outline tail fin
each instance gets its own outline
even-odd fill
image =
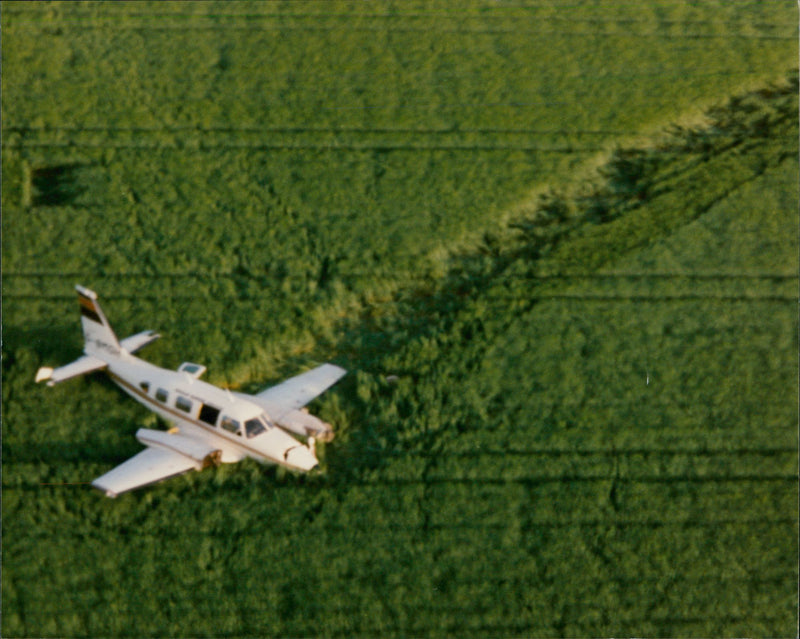
[[[76,284],[76,289],[79,299],[83,332],[85,340],[85,351],[87,355],[102,357],[110,355],[120,355],[121,349],[119,342],[97,301],[97,293],[88,289]]]
[[[35,382],[46,381],[49,386],[74,377],[105,368],[111,360],[110,356],[118,356],[135,351],[156,339],[160,336],[152,331],[147,331],[128,337],[120,344],[97,301],[97,293],[80,286],[76,286],[80,306],[82,326],[85,340],[84,355],[73,362],[58,368],[41,367],[36,374]]]

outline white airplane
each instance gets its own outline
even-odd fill
[[[95,370],[104,370],[124,391],[175,426],[169,431],[140,428],[135,435],[147,448],[91,483],[109,497],[177,475],[221,463],[233,463],[249,457],[263,463],[275,463],[298,471],[308,471],[318,464],[314,448],[315,440],[328,441],[334,436],[331,426],[301,408],[346,375],[346,370],[331,364],[325,364],[254,395],[248,395],[218,388],[199,379],[206,367],[186,361],[175,371],[160,368],[131,354],[160,337],[152,331],[145,331],[121,340],[117,339],[98,303],[96,292],[77,286],[85,344],[84,355],[70,364],[57,368],[41,367],[37,373],[36,382],[46,381],[49,386]],[[307,445],[300,442],[292,434],[307,437]]]

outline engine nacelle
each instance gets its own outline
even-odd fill
[[[183,435],[149,429],[141,428],[136,432],[136,437],[139,441],[147,446],[163,448],[180,454],[194,461],[197,471],[212,465],[216,466],[220,464],[222,451],[196,439]]]
[[[333,439],[334,434],[331,425],[324,422],[320,419],[302,410],[292,410],[275,420],[278,425],[286,429],[303,436],[313,437],[320,441],[329,441]]]

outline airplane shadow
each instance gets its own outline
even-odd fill
[[[36,325],[24,327],[4,327],[2,332],[4,353],[12,353],[19,348],[28,348],[40,356],[42,361],[67,362],[80,356],[83,350],[83,342],[80,328],[72,322],[68,325],[61,326],[55,325]]]
[[[69,464],[76,463],[91,463],[115,465],[130,457],[142,448],[133,438],[130,446],[120,446],[120,442],[110,442],[106,444],[97,441],[75,442],[56,441],[44,443],[2,444],[2,456],[4,463],[22,464],[27,463]]]

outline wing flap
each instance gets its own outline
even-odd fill
[[[47,381],[48,386],[52,386],[59,382],[103,368],[108,364],[104,361],[91,355],[85,355],[71,363],[55,369],[47,367],[43,367],[38,370],[36,377],[36,382]]]
[[[149,447],[92,482],[92,486],[101,490],[109,497],[115,497],[122,493],[178,475],[197,468],[197,462],[177,452],[163,448]]]
[[[274,410],[276,406],[286,411],[299,409],[324,392],[334,384],[346,374],[346,370],[332,364],[326,363],[307,372],[291,378],[275,386],[268,388],[254,396],[263,405],[268,405]]]

